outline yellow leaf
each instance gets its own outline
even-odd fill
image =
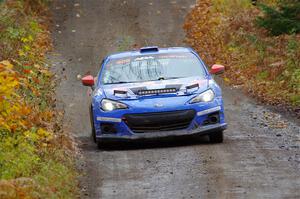
[[[230,79],[226,77],[224,77],[224,81],[228,83],[230,82]]]
[[[5,66],[6,68],[11,69],[13,68],[13,65],[7,60],[3,60],[5,61],[1,61],[0,64]]]
[[[18,56],[25,56],[25,54],[23,50],[19,50],[18,54],[20,55]]]

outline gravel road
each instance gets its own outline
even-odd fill
[[[204,137],[197,140],[171,140],[159,143],[136,143],[112,148],[111,150],[98,150],[95,144],[90,140],[90,126],[89,122],[87,88],[82,86],[77,76],[87,74],[97,75],[101,59],[108,54],[134,45],[141,46],[148,45],[169,46],[183,46],[184,33],[182,27],[185,16],[196,0],[72,0],[52,0],[54,52],[49,56],[52,63],[53,69],[61,80],[57,88],[58,107],[65,110],[64,127],[76,137],[82,152],[83,158],[77,163],[81,165],[83,176],[81,180],[82,198],[153,198],[157,199],[180,198],[300,198],[300,130],[299,121],[295,120],[291,122],[291,118],[270,110],[243,95],[240,90],[223,87],[226,115],[229,126],[225,133],[225,140],[223,144],[209,144]]]

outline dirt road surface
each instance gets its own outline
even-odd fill
[[[95,144],[90,140],[90,127],[88,111],[87,88],[82,86],[76,76],[87,74],[96,75],[99,69],[101,59],[108,54],[135,44],[139,46],[151,45],[166,46],[183,46],[184,33],[182,27],[185,16],[195,2],[194,0],[67,0],[54,0],[52,8],[54,19],[53,36],[55,47],[54,53],[50,57],[53,67],[61,81],[57,88],[58,102],[59,108],[65,109],[65,129],[71,132],[77,139],[83,155],[83,160],[78,163],[82,165],[81,193],[83,198],[163,198],[296,198],[300,198],[300,127],[297,121],[291,122],[287,117],[271,111],[244,96],[241,91],[224,87],[224,92],[226,116],[229,127],[225,134],[225,140],[223,144],[209,144],[204,138],[197,140],[179,140],[156,143],[135,144],[110,150],[98,150]]]

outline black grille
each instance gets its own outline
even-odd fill
[[[128,114],[124,115],[124,120],[128,126],[133,132],[138,133],[150,132],[159,131],[164,131],[175,130],[184,129],[188,127],[193,119],[195,115],[195,111],[193,110],[183,110],[183,111],[161,112],[152,113],[136,114]]]

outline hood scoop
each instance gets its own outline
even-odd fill
[[[193,85],[186,86],[186,93],[191,93],[197,91],[199,88],[199,84],[197,83],[195,84],[191,84]]]
[[[114,96],[123,98],[128,97],[128,92],[125,90],[114,90]]]

